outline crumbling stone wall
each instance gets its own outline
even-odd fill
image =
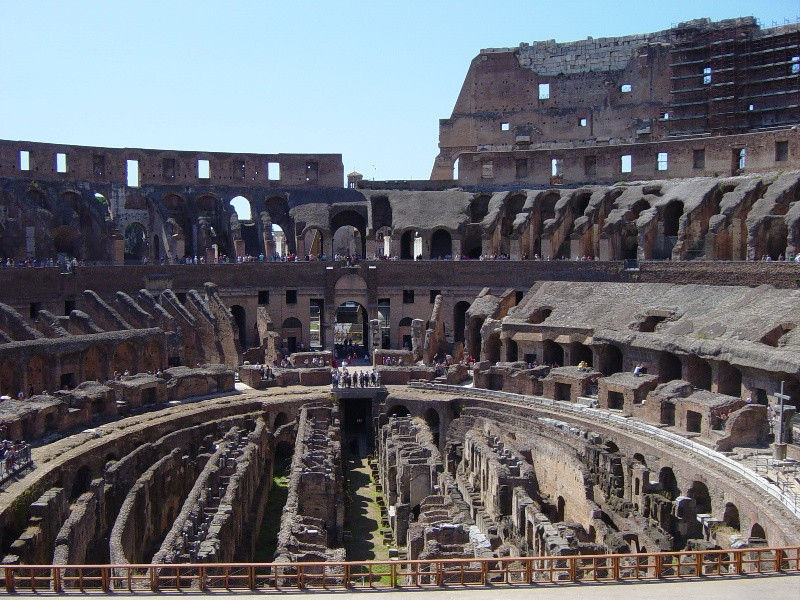
[[[102,534],[106,529],[103,509],[105,488],[102,480],[97,479],[92,482],[89,491],[81,495],[70,508],[70,513],[56,537],[54,545],[53,564],[83,564],[107,559],[105,552],[99,551],[97,547],[102,538]]]
[[[282,517],[275,557],[276,562],[339,561],[345,559],[345,552],[341,546],[344,518],[344,504],[343,499],[344,483],[341,467],[341,435],[338,409],[334,407],[304,406],[300,412],[296,444],[292,462],[288,496]]]

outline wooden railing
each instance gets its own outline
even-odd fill
[[[430,588],[449,586],[522,585],[532,586],[582,582],[606,582],[740,576],[800,572],[800,546],[779,548],[759,548],[583,556],[551,556],[480,559],[407,560],[333,563],[307,563],[128,565],[0,565],[0,584],[8,592],[47,592],[62,593],[100,591],[106,592],[263,591],[285,591],[301,589]]]

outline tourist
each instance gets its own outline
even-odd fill
[[[635,367],[633,371],[633,375],[636,377],[640,377],[642,375],[643,367],[642,363],[638,363]]]

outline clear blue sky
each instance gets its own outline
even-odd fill
[[[765,26],[800,18],[800,0],[742,0],[649,2],[644,0],[542,1],[469,0],[416,2],[272,1],[65,1],[5,0],[0,3],[1,28],[0,138],[104,146],[269,153],[286,152],[342,152],[346,172],[357,170],[372,179],[427,179],[438,147],[438,119],[449,117],[471,59],[484,47],[501,47],[550,38],[563,41],[656,31],[695,17],[719,19],[753,14]]]

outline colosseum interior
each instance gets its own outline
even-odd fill
[[[12,591],[12,565],[278,563],[547,557],[768,548],[779,565],[783,547],[800,547],[800,448],[795,413],[800,403],[800,118],[800,25],[762,29],[745,18],[719,22],[691,21],[658,33],[482,50],[472,62],[452,115],[440,122],[440,150],[430,181],[364,181],[357,172],[345,176],[340,154],[238,154],[73,146],[0,140],[0,429],[4,443],[0,503],[1,581]]]

